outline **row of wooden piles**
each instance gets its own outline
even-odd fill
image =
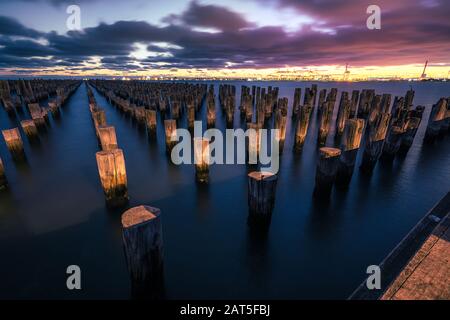
[[[318,165],[317,187],[314,194],[329,195],[330,182],[336,179],[323,178],[335,176],[338,183],[344,186],[349,184],[355,165],[357,154],[362,142],[364,149],[360,170],[370,173],[380,157],[391,159],[398,153],[406,153],[412,144],[422,119],[424,107],[420,106],[413,109],[414,90],[409,90],[404,97],[395,97],[392,107],[390,94],[377,95],[372,88],[360,91],[354,90],[350,95],[345,91],[341,93],[335,126],[334,145],[321,150]],[[279,129],[276,137],[280,144],[280,150],[283,150],[286,131],[288,108],[287,98],[278,98],[278,88],[269,87],[266,94],[266,88],[242,86],[240,102],[241,117],[247,120],[247,128],[254,128],[258,136],[247,144],[248,154],[258,154],[260,146],[259,129],[267,125],[267,120],[274,117],[274,128]],[[307,135],[313,109],[317,106],[318,126],[318,146],[325,146],[328,138],[331,134],[331,124],[337,98],[338,89],[332,88],[328,93],[326,89],[318,91],[316,85],[305,89],[303,105],[301,105],[301,88],[295,88],[292,115],[295,131],[294,151],[301,151]],[[139,121],[147,108],[143,107],[130,106],[131,97],[127,101],[119,96],[130,97],[137,87],[146,85],[137,83],[127,84],[120,84],[104,81],[93,84],[123,111],[132,114]],[[222,84],[219,88],[219,101],[228,126],[232,126],[235,108],[236,90],[234,85]],[[442,99],[434,106],[426,136],[427,141],[434,128],[444,126],[448,123],[447,116],[447,99]],[[156,84],[157,92],[155,101],[168,101],[171,111],[174,105],[170,97],[180,96],[179,91],[189,92],[190,85],[182,84],[166,84],[170,89],[165,88],[160,84]],[[173,119],[166,119],[164,122],[166,137],[167,152],[171,150],[176,141],[177,122]],[[214,125],[215,117],[215,100],[214,89],[211,85],[206,92],[207,120],[208,124]],[[203,154],[209,150],[206,142],[197,141],[199,148],[195,154]],[[187,111],[188,127],[195,120],[195,114]],[[204,85],[197,101],[203,101],[206,88]],[[199,181],[207,181],[204,174],[196,174]],[[174,104],[176,111],[170,113],[179,116],[178,102]],[[199,110],[201,103],[195,107],[186,107],[186,110]],[[189,106],[189,99],[185,98],[181,106]],[[206,165],[202,164],[198,171],[206,171]],[[153,121],[152,126],[156,126],[156,114],[152,116]],[[140,101],[150,101],[141,97]],[[163,113],[166,109],[158,109]],[[328,166],[329,161],[332,165]]]
[[[354,90],[350,96],[348,92],[342,92],[337,112],[334,139],[331,147],[324,147],[331,134],[331,124],[337,96],[337,89],[333,88],[327,93],[326,89],[320,90],[316,106],[317,87],[313,86],[305,90],[303,105],[301,105],[301,88],[295,88],[292,112],[293,124],[295,130],[294,151],[298,152],[302,150],[307,134],[314,108],[317,106],[318,127],[318,137],[319,155],[317,163],[314,196],[320,198],[329,198],[334,184],[346,187],[350,183],[356,162],[358,152],[362,143],[364,148],[360,167],[362,172],[370,173],[380,158],[391,160],[398,154],[406,154],[412,145],[422,119],[425,108],[421,105],[413,108],[414,90],[409,90],[404,97],[395,97],[391,108],[392,95],[388,94],[379,95],[373,90]],[[275,196],[276,176],[266,172],[251,172],[249,176],[249,184],[248,191],[250,212],[262,217],[269,217]],[[441,135],[448,132],[450,123],[449,98],[442,98],[432,108],[425,137],[426,142],[433,141]],[[274,128],[282,129],[278,133],[281,144],[285,136],[284,118],[287,110],[284,106],[282,98],[273,106],[275,111]],[[251,118],[253,98],[248,87],[242,86],[241,112],[247,119]],[[266,120],[272,116],[270,107],[264,108],[257,107],[256,112],[262,116],[256,117],[257,123],[263,125],[263,116]],[[265,101],[265,99],[255,99],[259,101]]]
[[[301,151],[307,135],[313,109],[318,106],[319,131],[318,135],[319,155],[316,170],[316,183],[313,194],[317,197],[329,197],[334,184],[349,185],[354,169],[357,155],[362,143],[365,145],[360,169],[369,173],[381,156],[391,159],[399,152],[407,152],[411,146],[422,119],[424,107],[420,106],[413,108],[414,91],[409,90],[405,97],[396,97],[391,108],[391,94],[376,95],[374,90],[353,91],[351,95],[342,91],[337,114],[334,144],[338,146],[325,147],[330,132],[332,117],[336,102],[337,89],[333,88],[328,92],[324,89],[318,92],[316,85],[306,89],[302,106],[300,88],[295,89],[292,117],[294,121],[295,135],[294,151]],[[161,211],[157,208],[146,206],[139,206],[126,211],[122,216],[123,242],[134,295],[143,295],[155,297],[155,292],[160,292],[163,271]],[[247,128],[261,129],[274,116],[274,128],[280,129],[276,138],[282,143],[285,137],[288,112],[288,98],[278,98],[278,88],[268,88],[267,93],[264,88],[242,86],[240,104],[241,118],[246,120]],[[253,171],[248,174],[248,201],[250,222],[267,225],[270,220],[274,205],[278,175],[269,172]],[[138,109],[159,111],[163,114],[169,111],[155,104],[131,105],[130,101],[138,101],[129,97],[133,91],[133,85],[128,86],[103,82],[94,82],[94,86],[103,94],[121,111],[131,115],[138,121],[142,121],[142,113]],[[169,105],[171,119],[165,119],[166,145],[169,151],[174,137],[178,119],[185,108],[188,125],[195,119],[189,110],[197,111],[201,106],[187,107],[189,103],[173,103],[171,98],[164,95],[161,87],[154,101],[164,101],[163,106]],[[448,99],[441,99],[433,106],[427,130],[426,137],[436,136],[448,129]],[[235,87],[231,85],[219,85],[219,102],[226,119],[227,127],[233,127],[236,95]],[[209,127],[214,125],[216,116],[214,87],[210,86],[206,91],[207,122]],[[209,152],[209,142],[199,139],[196,157],[205,157]],[[138,104],[149,100],[141,97]]]
[[[49,100],[49,108],[51,109],[50,101],[56,104],[60,106],[64,103],[63,98],[67,99],[67,92],[60,91],[79,81],[69,80],[44,80],[40,79],[28,80],[21,79],[19,80],[4,80],[0,81],[0,99],[3,106],[9,115],[14,115],[16,111],[20,113],[22,112],[24,107],[30,104],[39,103],[45,100]],[[52,101],[51,101],[52,97],[57,97]]]
[[[96,159],[100,180],[104,193],[107,205],[111,207],[123,206],[128,202],[128,198],[127,178],[125,162],[123,151],[118,146],[115,127],[107,124],[107,122],[105,110],[98,106],[95,97],[91,88],[86,84],[88,98],[89,104],[89,108],[91,115],[100,150],[96,154]]]
[[[47,111],[50,110],[55,118],[59,113],[59,109],[67,100],[70,95],[75,91],[80,82],[69,81],[51,82],[51,85],[45,85],[45,81],[33,82],[35,86],[23,86],[29,89],[20,91],[21,97],[20,101],[35,101],[39,100],[38,98],[49,92],[55,92],[57,96],[54,100],[59,102],[54,107],[44,108],[37,103],[30,103],[25,106],[32,118],[20,121],[20,127],[30,143],[36,142],[39,138],[39,132],[45,130],[49,122],[49,115]],[[26,160],[26,156],[23,141],[19,127],[2,130],[2,135],[5,141],[7,147],[14,161],[18,162],[22,162]],[[8,113],[8,105],[11,101],[11,96],[10,86],[8,81],[0,81],[0,91],[4,107]],[[6,189],[7,183],[3,162],[0,157],[0,189]],[[35,88],[41,88],[41,90],[51,88],[57,85],[57,89],[53,91],[40,91]],[[23,84],[26,82],[22,81],[16,81],[16,84]],[[33,92],[31,96],[25,95]]]
[[[121,219],[123,244],[125,257],[130,276],[132,294],[133,298],[145,298],[158,299],[162,297],[163,291],[163,248],[161,212],[158,208],[147,206],[139,206],[130,209],[123,213]],[[117,140],[114,127],[107,124],[105,111],[98,106],[92,90],[88,84],[86,84],[89,102],[89,106],[95,130],[102,150],[96,153],[96,157],[100,179],[108,206],[120,207],[128,203],[127,179],[124,155],[122,150],[118,148]],[[156,106],[149,107],[137,106],[122,98],[125,94],[114,94],[114,90],[107,90],[97,84],[91,84],[100,92],[106,96],[111,104],[115,106],[121,111],[133,117],[138,123],[146,124],[149,134],[156,134]],[[142,101],[150,101],[141,97]]]
[[[207,112],[207,121],[210,126],[214,126],[215,122],[215,108],[214,87],[203,85],[179,84],[149,84],[143,87],[140,82],[132,82],[117,86],[117,84],[110,81],[91,81],[90,84],[103,95],[107,98],[109,102],[121,112],[131,117],[139,124],[146,127],[149,135],[152,136],[156,135],[157,119],[157,112],[159,111],[164,119],[164,127],[166,147],[167,154],[170,155],[173,148],[177,142],[177,128],[183,114],[186,114],[187,126],[189,129],[193,129],[195,120],[206,98]],[[209,172],[209,143],[207,139],[195,138],[193,142],[194,146],[194,154],[196,161],[196,180],[201,183],[208,182]],[[132,92],[140,91],[142,93],[138,94],[139,99],[134,98],[130,98]],[[148,92],[145,96],[143,92]]]

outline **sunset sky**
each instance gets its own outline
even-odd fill
[[[224,1],[204,0],[189,1],[179,0],[138,0],[134,1],[114,0],[20,0],[12,1],[0,0],[0,75],[7,76],[17,75],[150,76],[156,75],[238,77],[266,77],[278,74],[327,74],[340,78],[348,62],[352,78],[375,77],[420,77],[425,61],[429,60],[428,77],[448,77],[450,69],[450,1],[444,0],[250,0],[228,0]],[[81,9],[81,31],[69,31],[66,26],[67,6],[76,3]],[[381,9],[381,30],[370,30],[366,27],[367,7],[376,3]]]

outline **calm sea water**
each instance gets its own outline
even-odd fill
[[[319,206],[312,201],[316,158],[317,121],[312,121],[303,153],[297,156],[291,152],[293,141],[292,125],[289,119],[285,149],[281,160],[275,207],[268,235],[254,234],[247,226],[247,169],[245,165],[215,165],[210,168],[210,184],[204,188],[195,184],[195,167],[188,165],[176,166],[169,163],[165,153],[163,124],[158,117],[157,139],[153,141],[130,119],[123,116],[95,91],[98,104],[105,109],[108,123],[115,126],[119,145],[124,150],[129,184],[130,206],[147,204],[161,208],[163,216],[165,285],[168,298],[327,298],[346,298],[365,277],[366,266],[380,262],[433,205],[450,189],[450,136],[445,137],[433,146],[423,146],[422,142],[431,105],[441,97],[450,95],[450,83],[412,83],[416,93],[414,103],[427,106],[422,124],[412,147],[405,158],[396,158],[392,164],[378,163],[371,178],[363,177],[356,169],[348,191],[334,190],[328,206]],[[0,298],[129,298],[129,282],[121,241],[120,216],[123,210],[111,211],[106,209],[95,160],[98,145],[90,116],[85,85],[81,85],[64,107],[60,120],[51,120],[50,128],[38,145],[25,144],[28,163],[22,166],[13,163],[3,140],[0,144],[0,154],[5,166],[11,190],[0,193]],[[372,88],[378,92],[404,96],[411,84],[406,82],[388,83],[318,83],[319,89],[337,87],[339,91]],[[280,97],[288,96],[291,109],[295,87],[307,87],[312,83],[278,82],[267,83],[233,82],[240,96],[240,85],[280,86]],[[73,264],[80,265],[82,272],[82,291],[66,290],[66,267]],[[0,129],[15,127],[25,114],[12,119],[0,108]],[[218,113],[217,127],[224,128],[224,118]],[[235,127],[240,127],[239,110],[235,114]],[[205,123],[206,116],[204,108],[201,117]]]

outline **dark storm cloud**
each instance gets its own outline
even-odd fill
[[[43,33],[37,31],[26,27],[24,26],[15,19],[8,17],[4,16],[0,16],[0,35],[7,36],[17,36],[30,37],[35,38],[43,35]]]
[[[79,4],[98,1],[99,0],[13,0],[18,2],[33,3],[41,3],[45,4],[46,3],[56,7],[70,5],[79,5]],[[12,0],[0,0],[0,4],[2,2],[9,2]],[[108,0],[109,2],[114,1],[120,1],[118,0]]]
[[[174,24],[180,23],[187,26],[211,28],[223,31],[238,30],[244,28],[254,27],[255,25],[249,22],[241,15],[226,8],[227,7],[212,5],[199,5],[196,1],[192,1],[186,11],[179,15],[174,14],[167,17],[162,21]]]
[[[161,27],[142,21],[118,21],[111,24],[101,23],[97,26],[78,31],[71,31],[63,36],[55,32],[43,33],[26,27],[15,20],[7,17],[0,17],[0,67],[45,68],[66,66],[86,70],[81,64],[95,56],[101,57],[102,67],[122,71],[146,68],[221,68],[225,67],[242,68],[255,68],[293,66],[337,64],[349,62],[355,66],[404,64],[421,62],[427,59],[438,62],[449,63],[450,41],[449,2],[436,1],[432,4],[422,1],[379,1],[382,11],[382,29],[371,31],[366,28],[366,1],[354,1],[308,0],[304,1],[280,0],[277,5],[294,9],[315,17],[334,32],[328,33],[306,26],[295,32],[288,32],[282,27],[257,27],[240,15],[221,6],[203,5],[193,1],[185,12],[163,19],[168,25]],[[135,50],[136,43],[140,43],[153,53],[150,57],[138,60],[130,54]],[[216,33],[200,32],[192,27],[214,28],[222,31]],[[271,0],[259,0],[262,6]],[[170,45],[161,47],[161,41]],[[53,59],[36,59],[49,56]]]

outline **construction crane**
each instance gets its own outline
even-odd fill
[[[426,74],[426,69],[428,64],[428,60],[427,60],[424,67],[423,71],[420,78],[422,80],[426,79],[427,75]]]
[[[344,81],[348,81],[350,76],[350,71],[348,69],[348,64],[347,62],[345,69],[344,76],[343,74],[343,79]]]

